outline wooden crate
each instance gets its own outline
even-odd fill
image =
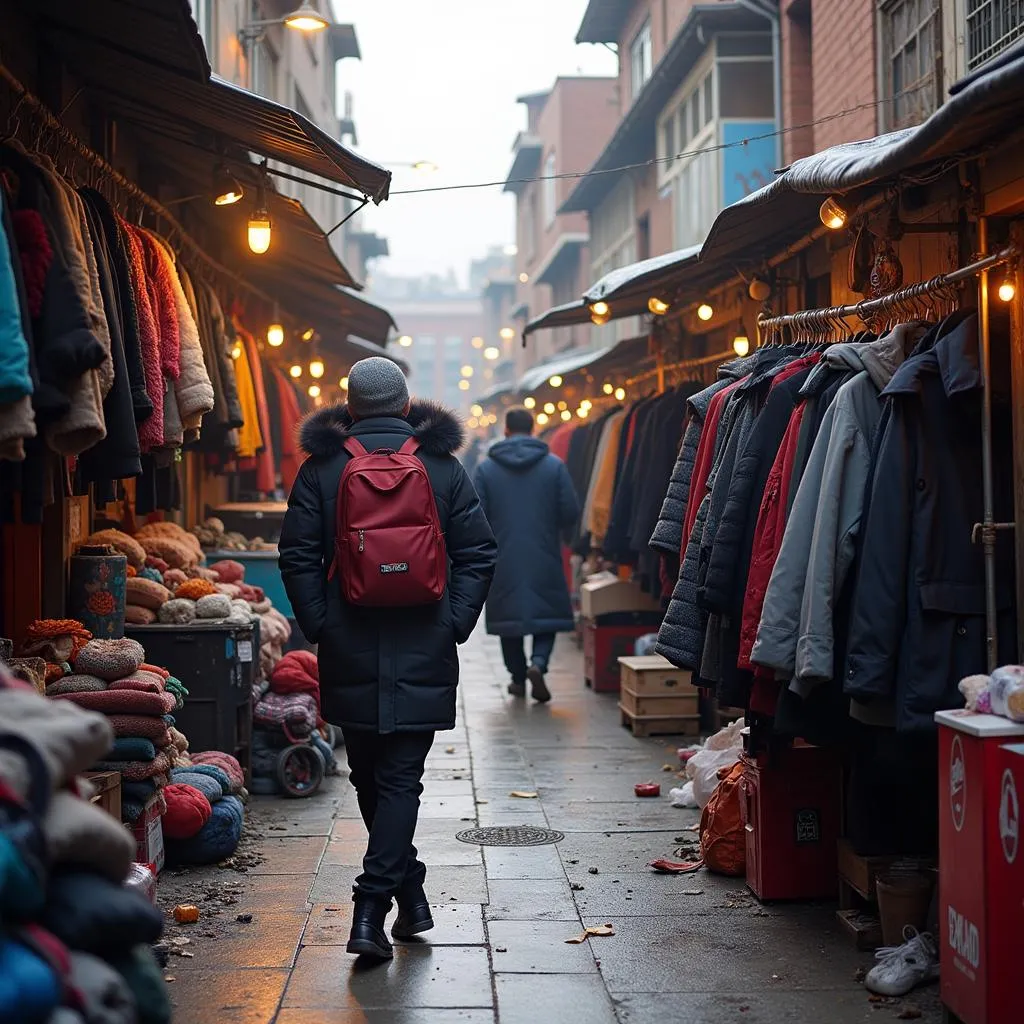
[[[91,801],[109,814],[119,823],[121,822],[121,776],[119,772],[108,771],[85,773],[84,777],[94,786],[96,791]]]
[[[661,655],[620,657],[618,660],[620,668],[620,685],[638,696],[671,697],[683,695],[698,697],[698,689],[691,684],[692,675],[689,671],[678,669]]]
[[[699,715],[656,715],[640,716],[630,711],[620,702],[621,725],[630,729],[635,737],[642,738],[654,735],[675,735],[698,736],[700,731],[700,722]]]
[[[697,692],[681,693],[675,695],[647,694],[636,692],[623,682],[620,691],[620,702],[623,708],[638,717],[677,716],[687,717],[699,716],[699,698]]]

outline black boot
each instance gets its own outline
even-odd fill
[[[352,927],[347,947],[347,952],[381,959],[392,959],[393,949],[385,933],[385,920],[391,908],[391,900],[357,895],[354,899],[354,906]]]
[[[392,927],[392,936],[396,939],[407,939],[423,932],[431,930],[434,926],[430,906],[422,886],[418,886],[406,892],[398,894],[398,915]]]

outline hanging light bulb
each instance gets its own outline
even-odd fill
[[[474,370],[473,366],[467,364],[462,366],[460,372],[462,377],[466,378],[470,378],[474,375]]]
[[[599,326],[607,323],[610,318],[610,306],[605,301],[599,301],[590,305],[589,309],[591,315],[591,319],[594,324]]]
[[[403,335],[399,337],[398,342],[399,345],[406,348],[411,347],[413,343],[413,338],[408,335]]]
[[[589,411],[592,407],[592,402],[588,399],[583,399],[580,403],[580,408],[584,409]]]
[[[309,365],[309,372],[312,377],[318,379],[323,377],[325,372],[325,366],[323,361],[319,357],[312,359]]]
[[[524,284],[528,283],[530,279],[528,273],[523,272],[519,274],[519,279],[520,283]]]
[[[265,254],[270,248],[272,232],[271,218],[267,207],[265,186],[261,183],[257,190],[256,206],[249,218],[247,230],[248,244],[250,251],[258,255]]]
[[[467,420],[467,425],[472,429],[478,428],[480,424],[479,420],[476,416],[472,416]]]
[[[283,344],[285,335],[284,328],[280,323],[275,322],[268,326],[266,335],[268,344],[272,347],[279,347]]]
[[[309,386],[308,391],[308,395],[313,398],[319,397],[321,393],[321,389],[320,386],[314,383]]]
[[[835,198],[830,196],[822,204],[819,211],[819,216],[823,225],[831,230],[838,230],[846,225],[848,218],[847,212]]]
[[[746,330],[745,325],[741,324],[739,330],[733,339],[732,344],[733,349],[737,356],[745,356],[749,353],[750,347],[750,343],[748,334]]]
[[[459,380],[458,385],[459,390],[468,391],[471,386],[469,380],[463,378]]]
[[[605,382],[602,387],[603,393],[606,395],[612,395],[614,391],[614,385],[609,382]]]
[[[536,417],[536,421],[538,425],[542,426],[546,425],[549,421],[549,416],[541,411]]]
[[[484,357],[488,360],[493,361],[497,360],[500,356],[500,351],[496,346],[486,347],[483,353]]]
[[[1014,299],[1016,290],[1014,278],[1011,270],[1008,267],[1005,275],[998,287],[997,292],[999,299],[1005,303],[1009,303]]]
[[[558,388],[562,386],[563,378],[559,375],[556,374],[551,376],[548,380],[549,385],[554,388]]]
[[[536,404],[536,399],[532,396],[528,396],[523,400],[523,404],[526,409],[531,410],[535,408]]]
[[[658,316],[664,315],[669,309],[670,305],[656,296],[652,296],[648,301],[648,308],[651,314]]]
[[[557,407],[560,412],[568,408],[568,403],[564,400],[557,402]]]
[[[289,373],[291,377],[297,379],[301,377],[303,371],[301,365],[296,363],[290,366]]]
[[[484,415],[483,409],[481,405],[477,404],[473,404],[470,409],[471,414],[476,417]]]
[[[577,409],[576,414],[579,418],[584,419],[589,416],[589,409],[582,406],[582,405]]]
[[[567,409],[560,412],[561,419],[566,422],[570,421],[572,418],[572,413]]]
[[[289,28],[306,33],[314,33],[327,28],[331,24],[316,8],[309,0],[304,0],[297,9],[284,17],[283,24]]]
[[[615,389],[614,393],[614,397],[619,401],[623,401],[626,396],[626,392],[624,388],[620,387]]]
[[[349,386],[349,380],[348,376],[343,376],[339,381],[339,386],[342,390],[347,391]]]
[[[315,328],[309,327],[301,334],[301,338],[303,342],[310,342],[314,339],[315,335]]]
[[[242,347],[240,343],[236,342],[233,346],[231,350],[231,355],[232,359],[236,360],[240,358],[242,354]]]
[[[484,347],[484,338],[477,336],[471,339],[471,344],[474,349],[480,349]]]
[[[556,410],[555,403],[549,402],[544,404],[544,412],[549,415],[554,414]]]
[[[515,330],[512,328],[507,326],[502,328],[499,332],[500,337],[504,340],[508,341],[514,339],[515,335]]]
[[[697,309],[697,316],[702,321],[708,321],[713,317],[714,313],[713,307],[709,304],[705,302],[700,304]]]
[[[213,186],[213,201],[216,206],[222,206],[233,205],[242,199],[244,194],[242,187],[238,181],[223,165],[219,165],[214,171]]]

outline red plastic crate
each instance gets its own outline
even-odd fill
[[[748,886],[760,900],[802,900],[834,897],[838,889],[837,844],[840,835],[842,778],[840,763],[834,751],[803,745],[774,750],[754,756],[743,753],[744,774],[741,783],[741,810],[746,832],[746,878]]]
[[[623,613],[615,616],[605,616],[595,620],[584,620],[583,631],[584,675],[586,685],[596,692],[620,693],[618,657],[633,655],[636,640],[643,635],[657,631],[660,621],[659,616],[648,613]]]

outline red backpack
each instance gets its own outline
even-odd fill
[[[337,497],[335,552],[328,578],[339,572],[342,597],[351,604],[374,607],[408,607],[437,603],[443,596],[447,580],[447,554],[433,490],[423,463],[416,456],[420,442],[410,437],[397,452],[383,448],[370,454],[356,438],[348,437],[344,448],[351,456],[341,476]]]

